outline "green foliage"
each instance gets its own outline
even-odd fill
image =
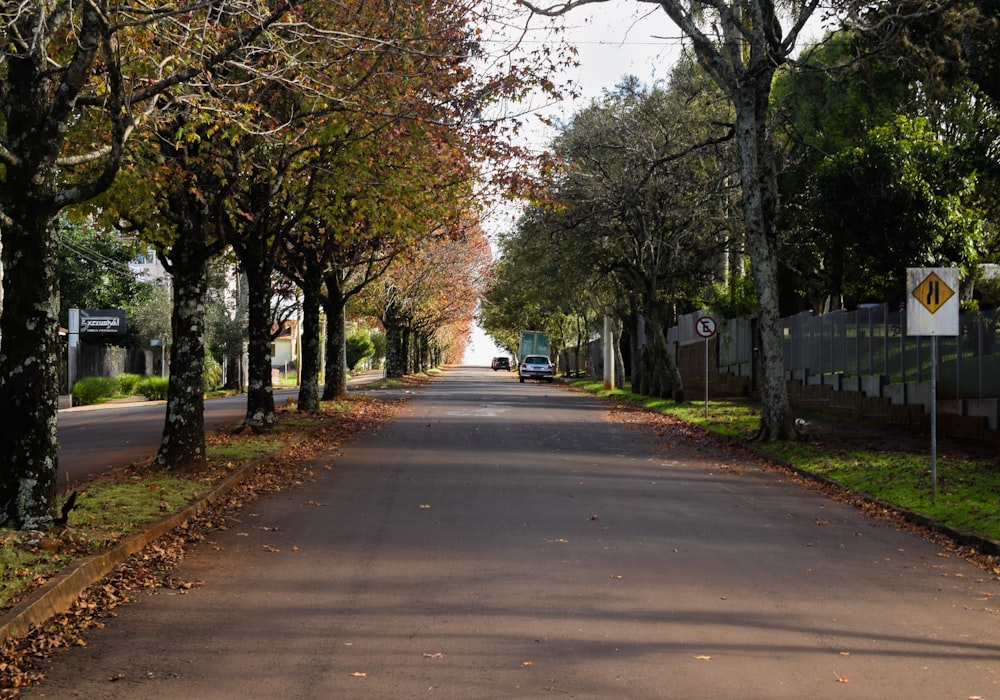
[[[215,358],[206,346],[203,376],[204,376],[204,388],[206,392],[215,390],[221,386],[223,378],[223,372],[221,364]]]
[[[1000,308],[1000,278],[992,279],[976,279],[974,282],[974,295],[979,304],[977,310],[984,310]]]
[[[958,266],[968,270],[986,249],[987,235],[996,228],[990,213],[997,211],[994,178],[983,176],[991,167],[982,154],[995,151],[998,135],[996,110],[967,83],[955,82],[946,90],[928,85],[928,76],[914,64],[901,62],[891,55],[865,53],[871,50],[853,35],[842,31],[804,52],[804,63],[778,76],[773,94],[784,161],[780,171],[783,280],[817,310],[829,299],[900,301],[905,286],[902,277],[906,266]]]
[[[346,360],[347,370],[354,370],[362,360],[367,357],[371,357],[375,352],[375,344],[372,340],[368,331],[364,330],[359,330],[349,335],[346,339]]]
[[[79,380],[73,385],[71,392],[74,405],[87,405],[94,404],[112,397],[118,393],[118,384],[116,380],[108,377],[87,377]]]
[[[136,387],[143,378],[142,375],[127,373],[122,373],[115,378],[118,386],[118,393],[124,396],[130,396],[136,393]]]
[[[59,228],[60,319],[68,319],[68,308],[105,308],[124,309],[127,314],[128,344],[141,346],[143,339],[133,324],[135,310],[149,299],[153,288],[149,283],[138,281],[128,265],[135,255],[134,246],[115,234],[102,231],[88,219],[80,221],[64,217]]]
[[[731,276],[727,283],[716,283],[712,285],[713,295],[710,301],[711,308],[727,318],[733,318],[752,315],[757,311],[757,299],[755,286],[752,276],[747,275],[742,277]]]
[[[513,352],[518,346],[518,331],[528,329],[546,332],[558,348],[588,339],[599,327],[599,319],[610,309],[622,319],[641,312],[649,325],[661,326],[674,314],[699,307],[725,250],[737,236],[738,219],[729,215],[735,208],[730,180],[733,152],[728,130],[723,125],[732,122],[731,110],[697,62],[686,58],[674,69],[669,82],[647,86],[630,77],[576,114],[560,130],[552,146],[564,168],[550,184],[547,199],[528,208],[518,221],[516,229],[501,241],[501,252],[477,316],[483,328],[502,346]]]
[[[372,361],[374,366],[380,366],[386,354],[386,337],[384,332],[380,331],[372,331],[369,336],[374,348],[372,356]]]
[[[145,378],[138,383],[135,390],[138,394],[143,396],[150,401],[157,401],[166,400],[169,382],[169,378],[151,376]]]
[[[891,294],[905,287],[903,277],[906,267],[927,266],[969,266],[974,263],[983,234],[981,217],[973,206],[974,174],[964,173],[954,150],[941,140],[925,119],[900,116],[891,124],[870,129],[862,143],[826,158],[814,174],[817,190],[822,193],[814,208],[819,228],[827,235],[830,248],[839,248],[841,291],[856,298],[892,299]]]
[[[161,339],[169,344],[172,338],[171,333],[172,300],[170,291],[162,287],[154,286],[146,298],[135,306],[132,320],[138,336],[145,339],[147,347],[149,339]]]

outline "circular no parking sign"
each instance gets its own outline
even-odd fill
[[[715,335],[717,331],[717,325],[715,319],[710,316],[701,316],[695,322],[695,330],[698,335],[703,338],[708,339]]]

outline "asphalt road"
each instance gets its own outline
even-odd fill
[[[86,481],[88,477],[154,457],[161,441],[166,411],[164,402],[139,402],[110,403],[59,410],[58,417],[59,463],[59,488],[68,488]],[[237,423],[245,418],[247,396],[243,394],[205,401],[205,430],[212,430]],[[297,396],[298,389],[275,389],[275,404],[281,404],[289,398]],[[349,387],[356,387],[382,373],[360,373],[349,381]]]
[[[174,575],[199,586],[183,594],[173,590],[143,593],[79,647],[57,656],[45,682],[25,693],[26,697],[81,698],[679,698],[858,698],[1000,698],[1000,582],[939,548],[729,455],[675,434],[654,435],[606,418],[606,406],[585,395],[483,369],[456,368],[418,392],[394,423],[317,461],[315,482],[263,500],[188,556]]]

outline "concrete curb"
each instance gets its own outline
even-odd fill
[[[40,625],[57,615],[69,611],[84,590],[105,577],[117,566],[165,534],[175,529],[196,516],[244,481],[249,473],[260,465],[272,459],[274,455],[267,455],[247,463],[227,477],[207,495],[179,512],[161,519],[142,532],[132,535],[106,552],[86,558],[53,577],[4,615],[0,624],[0,640],[6,641],[9,637],[19,637],[29,632],[32,626]]]
[[[0,642],[26,634],[34,626],[40,625],[57,615],[69,611],[85,589],[103,579],[117,566],[165,534],[175,529],[196,516],[244,481],[251,471],[273,459],[277,455],[266,455],[247,462],[227,477],[207,495],[179,512],[157,521],[144,531],[128,537],[108,551],[82,560],[56,575],[0,617]],[[351,388],[356,389],[380,378],[369,372],[369,376],[360,376]],[[310,437],[316,431],[308,431],[294,438],[286,447],[291,447]],[[401,397],[412,392],[406,391]]]

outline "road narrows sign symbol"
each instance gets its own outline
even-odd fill
[[[936,313],[956,292],[936,274],[932,272],[914,288],[912,293],[918,302],[932,314]]]

